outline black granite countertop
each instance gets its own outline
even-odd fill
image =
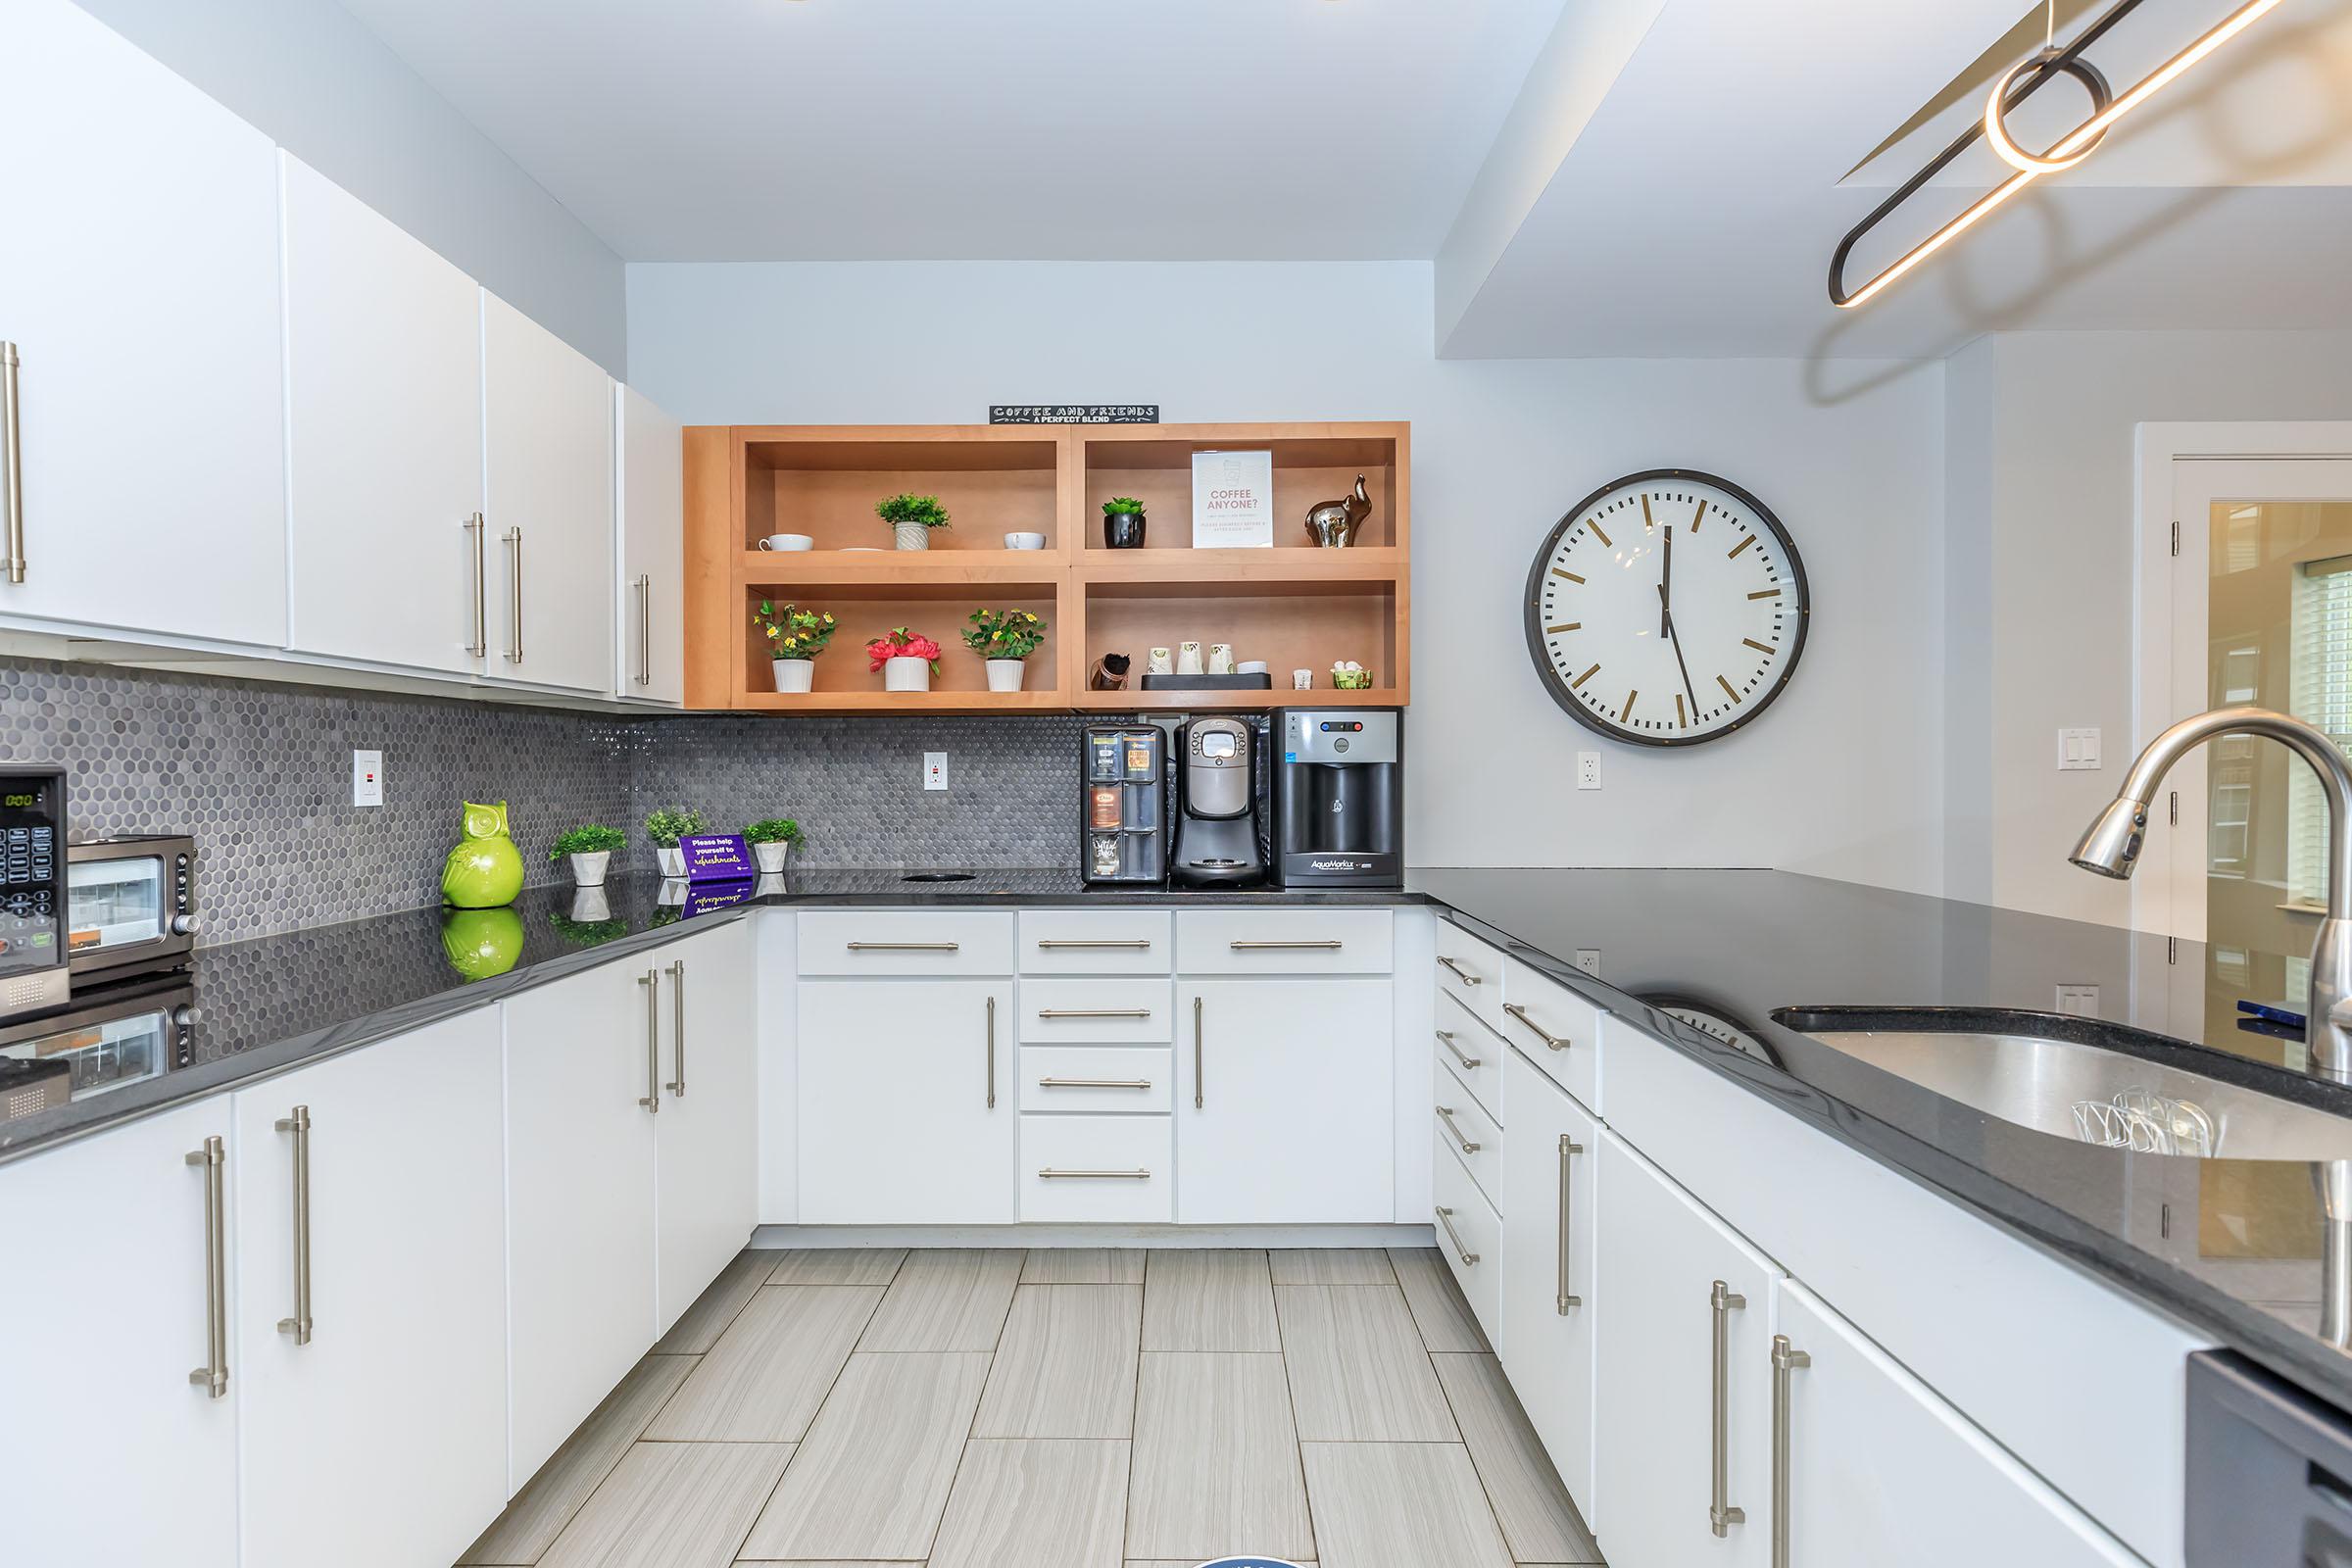
[[[560,888],[527,890],[512,906],[483,910],[422,909],[197,950],[191,969],[169,978],[79,992],[72,1007],[47,1020],[16,1020],[0,1041],[89,1029],[99,1016],[193,1008],[185,1060],[164,1052],[147,1076],[113,1077],[58,1106],[0,1122],[0,1162],[398,1034],[667,941],[757,906],[1005,907],[1048,905],[1105,906],[1391,906],[1426,901],[1417,893],[1262,890],[1210,892],[1090,887],[1069,869],[1034,868],[944,873],[957,879],[911,881],[900,870],[815,870],[693,891],[648,874],[618,876],[592,893]]]
[[[2296,955],[2255,953],[1771,870],[1424,870],[1411,879],[1464,926],[1758,1095],[1931,1188],[2089,1269],[2324,1396],[2352,1408],[2352,1353],[2320,1336],[2323,1230],[2313,1164],[2134,1153],[2028,1129],[1929,1091],[1773,1020],[1786,1008],[1956,1008],[1948,1024],[2000,1027],[2000,1011],[2057,1012],[2061,985],[2093,1014],[2049,1028],[2352,1115],[2352,1090],[2305,1076],[2299,1030],[2246,1026],[2234,998],[2283,996]]]

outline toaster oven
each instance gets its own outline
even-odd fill
[[[67,942],[75,989],[96,981],[184,966],[188,962],[199,924],[195,891],[196,852],[192,838],[160,837],[120,837],[68,846]]]
[[[109,990],[98,999],[39,1018],[0,1023],[0,1121],[23,1116],[74,1100],[88,1100],[193,1064],[199,1019],[192,989],[183,978],[176,983],[136,982]]]

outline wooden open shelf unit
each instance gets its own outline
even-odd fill
[[[685,431],[687,561],[686,703],[692,708],[782,712],[946,713],[1250,710],[1296,702],[1336,707],[1403,707],[1409,695],[1409,425],[1400,422],[1072,426],[700,426]],[[1191,454],[1211,449],[1266,449],[1274,453],[1275,547],[1264,549],[1191,549]],[[750,614],[761,598],[832,611],[841,625],[808,694],[778,694]],[[1264,659],[1276,685],[1268,692],[1144,692],[1139,685],[1150,647],[1229,642],[1240,660]],[[959,642],[965,615],[977,608],[1037,610],[1051,624],[1020,693],[989,693],[981,661]],[[866,668],[863,642],[900,623],[934,637],[944,651],[929,694],[889,694]],[[923,551],[898,552],[873,504],[902,490],[938,495],[954,521]],[[1310,505],[1348,493],[1360,472],[1375,506],[1351,549],[1310,546],[1301,520]],[[1148,548],[1112,551],[1103,545],[1101,504],[1118,495],[1146,502]],[[1087,674],[1105,652],[1127,652],[1135,662],[1127,690],[1088,691]],[[1328,669],[1343,658],[1366,664],[1381,684],[1357,693],[1332,690]],[[808,534],[815,547],[806,552],[761,552],[756,542],[774,533]],[[1045,534],[1041,551],[1005,550],[1002,536],[1019,530]],[[1317,672],[1311,692],[1293,692],[1290,671],[1302,666]]]

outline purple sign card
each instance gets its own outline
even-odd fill
[[[749,879],[756,876],[757,869],[744,839],[740,834],[689,835],[680,839],[678,846],[684,860],[686,878],[690,880],[722,879]]]
[[[748,879],[723,881],[714,879],[690,883],[680,918],[689,918],[732,906],[748,900],[757,889],[757,881]]]

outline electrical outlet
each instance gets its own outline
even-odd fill
[[[2061,1014],[2096,1018],[2100,1012],[2100,988],[2095,984],[2060,983],[2056,986],[2055,1010]]]
[[[1576,754],[1577,771],[1576,787],[1580,790],[1598,790],[1602,787],[1601,778],[1601,754],[1597,751],[1580,751]]]
[[[380,808],[383,804],[383,753],[375,750],[355,750],[353,754],[352,786],[354,808]]]
[[[1600,976],[1601,951],[1594,949],[1578,949],[1575,955],[1575,966],[1580,970],[1596,979]]]
[[[925,791],[947,791],[949,787],[948,780],[948,754],[944,752],[926,752],[924,756],[923,786]]]

